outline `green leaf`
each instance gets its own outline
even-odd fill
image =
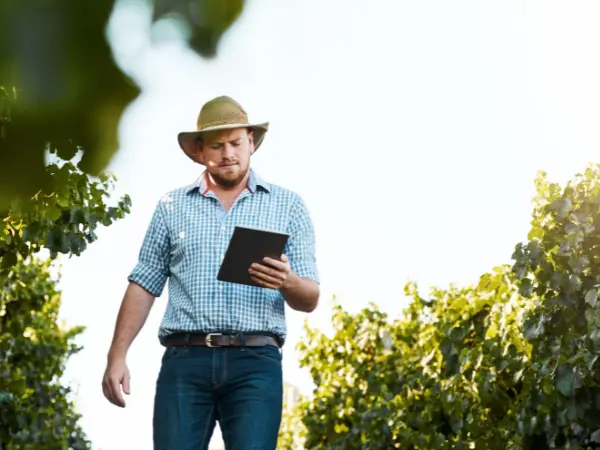
[[[598,292],[596,289],[592,289],[587,292],[585,299],[586,303],[590,305],[593,309],[596,306],[598,298]]]
[[[15,265],[18,261],[16,252],[9,252],[11,251],[4,253],[2,257],[1,258],[2,261],[1,266],[3,269],[7,269]]]
[[[573,206],[572,201],[568,196],[564,198],[558,199],[553,202],[552,207],[556,212],[559,219],[563,219],[567,217],[567,216],[572,210]]]
[[[62,210],[59,206],[55,205],[51,205],[48,209],[46,213],[46,216],[50,221],[55,222],[62,216]]]
[[[88,220],[89,215],[87,211],[85,209],[79,208],[75,208],[72,212],[72,219],[73,223],[78,224],[85,224]]]
[[[523,278],[520,282],[519,289],[519,294],[525,297],[530,297],[533,291],[533,284],[531,280],[526,278]]]
[[[462,430],[463,424],[463,417],[460,415],[452,415],[450,418],[450,425],[454,433],[457,434]]]
[[[4,406],[8,404],[14,400],[14,395],[10,392],[4,391],[0,391],[0,404],[3,404]]]
[[[79,149],[71,139],[66,139],[61,142],[55,141],[51,143],[55,149],[57,154],[61,159],[66,160],[70,160],[75,157]]]
[[[11,392],[20,392],[25,390],[26,388],[25,378],[14,378],[10,380],[9,381],[7,387],[10,393]]]
[[[530,341],[537,338],[544,333],[545,329],[544,324],[544,316],[537,318],[531,318],[525,323],[524,330],[524,336]]]
[[[57,199],[57,205],[62,208],[66,208],[68,207],[70,203],[70,199],[67,197],[62,196],[58,196]],[[68,183],[68,181],[66,178],[63,182],[64,184]]]
[[[528,239],[531,241],[539,239],[543,237],[543,229],[540,227],[532,227],[529,232],[528,235]]]
[[[29,224],[24,227],[23,232],[23,240],[26,241],[35,241],[39,240],[39,235],[40,229],[41,227],[39,222],[35,221],[35,222]]]
[[[573,393],[574,387],[574,371],[572,366],[568,364],[565,364],[558,366],[554,379],[556,388],[563,396],[567,397],[571,397]]]
[[[117,208],[113,207],[109,207],[107,211],[108,217],[109,217],[114,220],[115,219],[119,218],[119,211]]]
[[[543,392],[549,395],[553,393],[554,391],[554,386],[552,382],[550,380],[546,379],[545,379],[542,384],[542,388]]]
[[[44,247],[52,250],[56,250],[60,248],[62,244],[63,238],[63,231],[58,228],[53,228],[48,231]]]
[[[86,241],[90,244],[97,240],[97,236],[94,231],[90,231],[89,233],[85,235],[85,237]]]
[[[494,323],[488,327],[488,328],[486,332],[485,339],[492,339],[496,337],[498,333],[498,329],[496,324]]]

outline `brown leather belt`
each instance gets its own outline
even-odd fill
[[[272,336],[265,335],[247,334],[240,333],[236,334],[212,333],[205,334],[203,333],[184,333],[182,334],[176,334],[168,336],[162,339],[162,344],[167,347],[180,346],[195,346],[218,347],[239,347],[243,346],[252,347],[271,345],[281,348],[279,340]]]

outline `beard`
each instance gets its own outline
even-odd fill
[[[223,188],[227,189],[231,189],[237,187],[244,179],[248,172],[249,167],[244,168],[238,165],[232,169],[228,169],[223,171],[218,169],[214,171],[209,171],[209,172],[214,183]]]

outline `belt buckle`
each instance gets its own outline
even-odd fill
[[[205,340],[207,347],[214,348],[220,347],[222,346],[212,344],[212,337],[215,336],[220,336],[223,334],[221,333],[208,333],[205,339]]]

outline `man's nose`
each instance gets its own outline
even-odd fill
[[[225,144],[223,147],[222,155],[224,158],[228,158],[233,156],[234,155],[234,151],[233,146],[229,144]]]

